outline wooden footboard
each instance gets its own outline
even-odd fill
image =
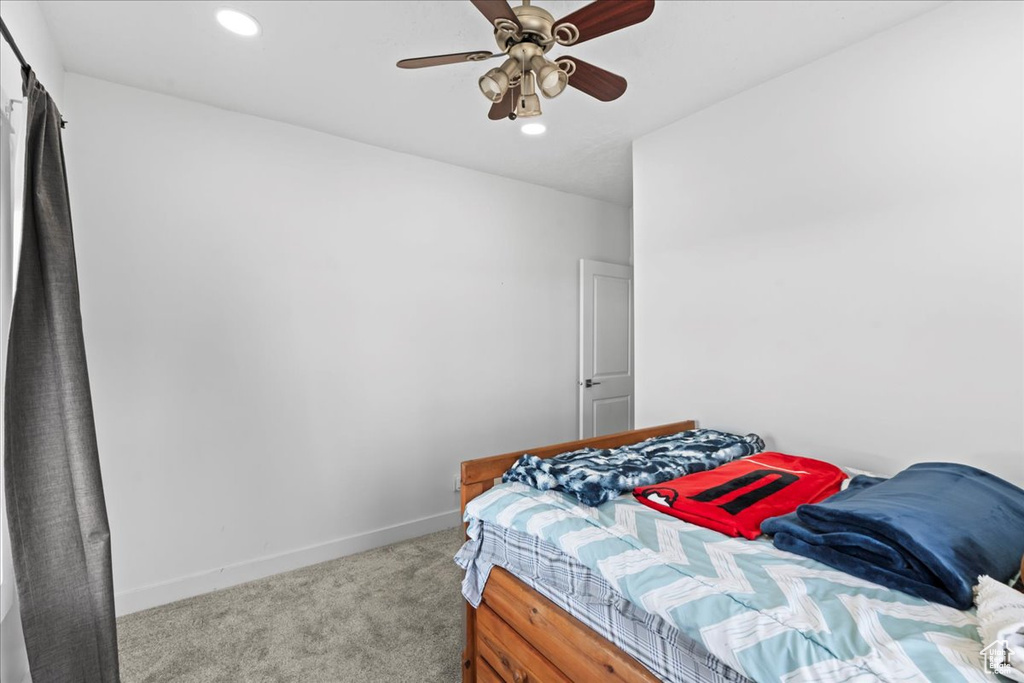
[[[463,682],[523,683],[587,681],[604,682],[651,682],[659,680],[628,654],[504,570],[495,567],[483,594],[483,602],[477,610],[466,604],[466,638],[463,656]],[[461,501],[463,513],[468,502],[491,488],[497,479],[525,452],[543,458],[586,447],[611,448],[695,428],[695,421],[685,421],[466,461],[461,466]]]

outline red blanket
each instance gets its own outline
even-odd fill
[[[792,513],[799,505],[818,502],[838,492],[846,474],[836,466],[814,459],[773,452],[767,452],[733,461],[712,470],[687,475],[655,486],[639,487],[633,491],[637,500],[647,506],[692,523],[732,536],[743,536],[752,540],[759,535],[761,522],[767,518]]]

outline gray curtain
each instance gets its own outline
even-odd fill
[[[77,272],[61,135],[61,116],[50,96],[29,70],[23,83],[27,104],[25,193],[22,242],[8,348],[5,416],[5,487],[14,566],[30,668],[34,683],[107,683],[119,681],[108,523],[102,486],[81,323]]]

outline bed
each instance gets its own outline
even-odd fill
[[[773,548],[769,542],[730,539],[657,513],[627,497],[581,513],[560,492],[539,492],[519,484],[494,483],[525,451],[467,461],[462,464],[462,507],[467,516],[467,544],[460,553],[468,570],[463,593],[467,595],[463,681],[519,683],[545,681],[705,681],[739,683],[755,680],[827,681],[910,680],[998,681],[980,667],[977,622],[972,611],[959,611],[886,590]],[[584,447],[609,448],[696,428],[693,420],[528,450],[541,459]],[[649,549],[638,546],[637,524],[685,541],[677,548],[678,562],[652,568]],[[687,542],[716,548],[715,568],[650,589],[653,575],[685,568],[696,554]],[[597,556],[578,552],[570,539],[584,536]],[[771,575],[771,591],[756,583],[759,572]]]

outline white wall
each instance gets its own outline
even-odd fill
[[[22,77],[20,64],[5,40],[0,39],[0,108],[7,112],[13,133],[3,146],[12,159],[4,158],[0,170],[0,183],[4,184],[4,199],[0,209],[0,277],[3,283],[0,289],[0,350],[0,387],[4,385],[3,377],[16,262],[15,253],[20,245],[20,222],[22,198],[21,194],[24,159],[25,106],[22,94]],[[0,14],[22,53],[59,107],[63,105],[64,68],[38,3],[33,0],[4,0],[0,9]],[[3,555],[0,559],[0,680],[4,683],[29,680],[28,668],[7,533],[6,505],[3,499],[2,473],[0,475],[0,546]],[[5,123],[2,135],[10,135]]]
[[[457,523],[454,477],[462,460],[575,437],[577,261],[582,257],[625,263],[629,257],[628,209],[69,73],[67,151],[84,319],[101,459],[112,533],[115,587],[121,612]]]
[[[707,426],[762,433],[775,448],[890,473],[921,459],[968,462],[1024,485],[1024,295],[1022,191],[1022,4],[975,2],[950,4],[739,95],[642,138],[634,144],[637,424],[695,417]]]

